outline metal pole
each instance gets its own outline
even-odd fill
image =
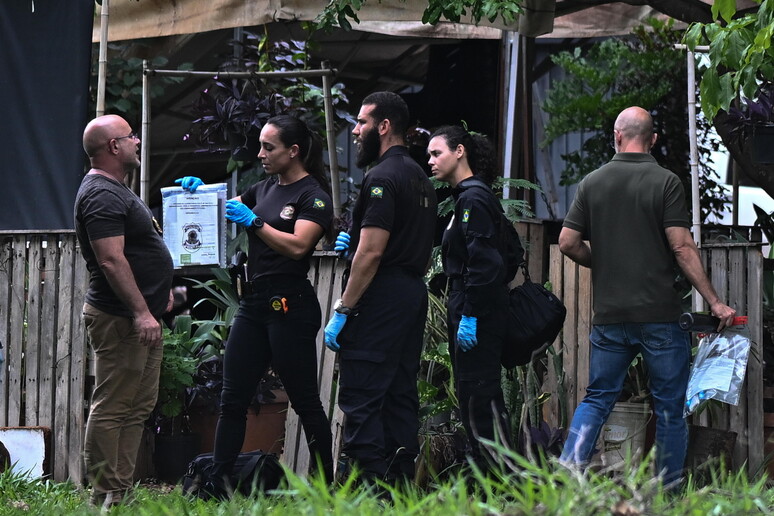
[[[513,160],[513,149],[515,134],[516,91],[518,76],[518,72],[520,53],[520,38],[518,32],[508,31],[507,33],[510,47],[509,58],[508,90],[507,92],[505,133],[504,144],[503,167],[503,175],[507,178],[512,178]],[[503,198],[506,199],[510,198],[510,188],[506,185],[503,190]]]
[[[331,186],[334,216],[338,218],[341,214],[340,187],[338,164],[336,148],[336,139],[335,128],[333,120],[333,113],[331,87],[331,75],[325,74],[322,79],[324,94],[324,101],[326,132],[328,152],[331,177]],[[329,62],[323,62],[321,66],[325,69],[329,68]]]
[[[241,78],[267,78],[271,77],[278,78],[289,77],[287,78],[303,77],[305,78],[331,76],[335,75],[335,70],[329,69],[320,69],[289,71],[261,72],[198,71],[200,70],[179,70],[157,69],[150,69],[147,73],[154,75],[160,75],[186,77],[194,76],[198,77]]]
[[[690,157],[691,183],[692,189],[692,218],[693,236],[696,243],[697,247],[701,248],[701,222],[698,159],[697,132],[696,120],[695,69],[695,57],[693,52],[688,49],[687,56],[687,72],[688,110]],[[692,297],[694,310],[699,311],[703,310],[703,300],[696,289],[693,289]]]
[[[141,138],[141,155],[140,178],[140,197],[147,205],[148,201],[148,179],[150,148],[149,131],[150,133],[150,112],[151,108],[150,99],[150,80],[147,60],[143,60],[143,72],[142,115]]]
[[[96,112],[97,117],[105,114],[105,91],[106,75],[108,31],[109,9],[109,0],[103,0],[102,3],[100,18],[100,43],[99,50],[98,73]]]

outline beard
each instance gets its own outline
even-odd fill
[[[372,129],[361,135],[361,141],[358,150],[356,164],[359,168],[363,168],[377,160],[379,156],[380,144],[380,139],[378,133],[375,129]]]

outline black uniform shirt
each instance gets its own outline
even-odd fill
[[[310,175],[288,185],[280,185],[275,176],[255,184],[241,195],[242,202],[275,229],[288,233],[293,233],[296,220],[311,220],[327,230],[332,221],[332,204],[330,196],[325,192],[315,178]],[[272,249],[252,230],[248,230],[249,247],[248,260],[248,273],[252,279],[276,274],[291,275],[299,277],[306,277],[309,269],[309,260],[314,250],[313,247],[303,259],[295,260],[282,255]]]
[[[455,202],[454,215],[442,237],[442,260],[445,274],[454,280],[462,279],[464,283],[465,301],[462,314],[479,317],[488,313],[499,296],[506,282],[505,268],[502,256],[497,247],[501,209],[499,202],[489,187],[484,188],[472,186],[474,182],[485,186],[480,179],[474,177],[463,180],[451,191]]]
[[[380,269],[398,267],[422,276],[427,268],[433,244],[437,202],[434,188],[421,167],[412,159],[405,146],[393,146],[380,157],[378,164],[367,172],[353,211],[353,223],[350,249],[356,249],[360,236],[361,228],[370,226],[382,228],[391,233],[380,263]]]

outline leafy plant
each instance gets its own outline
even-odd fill
[[[155,425],[158,433],[175,433],[181,429],[179,417],[185,413],[188,403],[188,389],[195,385],[197,371],[201,364],[219,356],[219,342],[215,331],[216,323],[212,321],[195,324],[189,315],[180,315],[175,318],[174,329],[164,328],[163,356],[160,370],[158,399],[155,410]]]
[[[693,23],[685,33],[684,41],[692,51],[699,45],[709,44],[708,62],[704,69],[700,86],[702,111],[709,120],[713,120],[720,111],[729,111],[732,102],[741,96],[750,99],[754,98],[761,81],[770,81],[774,76],[774,48],[771,43],[774,36],[774,0],[762,0],[757,11],[735,19],[737,8],[735,0],[716,0],[712,6],[713,23]]]
[[[434,25],[443,19],[457,23],[464,17],[469,15],[477,25],[484,18],[493,23],[499,16],[506,25],[514,23],[517,16],[523,12],[520,0],[428,0],[428,5],[423,14],[422,23]],[[329,30],[336,26],[351,31],[352,27],[350,20],[356,23],[360,23],[357,13],[367,1],[364,0],[330,0],[316,21],[320,29]]]
[[[191,138],[199,145],[211,152],[230,151],[230,158],[227,171],[247,169],[256,162],[259,147],[258,136],[263,125],[270,117],[285,113],[293,114],[306,122],[311,129],[324,136],[325,127],[324,94],[322,88],[301,77],[231,78],[225,75],[215,77],[210,85],[201,92],[192,109],[196,117],[186,138]],[[268,72],[301,70],[306,69],[310,60],[307,43],[299,40],[270,42],[267,31],[260,35],[245,31],[243,40],[230,43],[239,50],[236,57],[229,58],[220,65],[219,70],[223,72]],[[335,115],[340,120],[351,121],[351,116],[342,109],[348,102],[341,83],[332,86],[332,103],[336,108]]]
[[[561,155],[566,165],[561,175],[561,185],[574,184],[612,158],[614,151],[611,141],[615,119],[623,109],[635,104],[653,113],[655,128],[660,136],[651,152],[660,165],[674,172],[681,178],[686,192],[690,192],[689,140],[685,129],[688,125],[685,58],[683,54],[672,47],[680,39],[670,23],[649,20],[649,30],[642,26],[635,29],[633,37],[609,39],[591,45],[586,49],[579,47],[572,52],[564,51],[551,59],[567,73],[565,78],[553,84],[542,107],[550,116],[542,146],[546,146],[561,135],[582,131],[585,137],[580,149]],[[701,216],[703,220],[722,214],[728,201],[712,167],[711,152],[718,149],[719,141],[710,134],[711,125],[701,118],[698,122],[699,136],[699,168]]]
[[[143,59],[136,57],[125,57],[132,45],[143,45],[135,42],[133,43],[111,43],[107,46],[113,55],[107,62],[105,92],[105,112],[120,114],[129,120],[139,121],[142,109],[143,81]],[[151,82],[149,92],[151,100],[161,96],[168,85],[182,82],[182,77],[161,76]],[[98,63],[96,59],[98,52],[94,52],[95,59],[92,63],[90,92],[90,112],[96,112],[98,68]],[[148,60],[151,68],[160,68],[167,65],[168,61],[164,56],[156,56]],[[190,70],[192,66],[191,62],[179,65],[179,70]]]

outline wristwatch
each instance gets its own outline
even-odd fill
[[[253,220],[251,226],[252,228],[256,229],[260,228],[264,225],[264,221],[263,220],[260,216],[256,216]]]
[[[353,309],[349,307],[344,306],[341,299],[339,299],[335,302],[334,307],[334,311],[343,315],[348,316],[352,313]]]

